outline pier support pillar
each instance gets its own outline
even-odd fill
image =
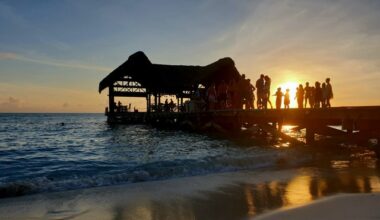
[[[308,126],[307,128],[306,126],[306,144],[310,144],[314,143],[315,139],[315,130],[312,126]]]
[[[113,85],[111,86],[109,86],[109,106],[108,110],[109,108],[109,113],[111,113],[111,114],[115,112],[114,96]]]

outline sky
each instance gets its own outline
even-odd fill
[[[35,1],[25,0],[0,0],[0,112],[103,112],[107,102],[107,92],[98,93],[98,83],[110,72],[117,67],[136,51],[143,51],[153,63],[194,65],[206,65],[224,57],[232,57],[239,72],[255,81],[262,72],[272,77],[272,92],[277,86],[292,82],[300,83],[322,81],[327,77],[331,78],[334,91],[333,106],[379,105],[380,73],[380,1],[376,0],[216,0],[193,1],[183,0],[113,0],[107,1],[85,0]],[[144,106],[144,100],[132,100],[137,107]]]

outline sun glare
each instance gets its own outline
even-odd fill
[[[282,92],[285,94],[286,90],[289,89],[290,97],[290,107],[296,107],[297,105],[295,98],[296,96],[296,89],[299,85],[299,83],[293,81],[289,81],[278,85],[277,87],[273,88],[273,93],[275,93],[276,92],[278,87],[281,87]],[[283,108],[283,103],[282,106]]]

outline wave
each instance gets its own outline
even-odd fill
[[[255,170],[265,168],[273,168],[286,161],[289,166],[299,165],[305,162],[305,157],[301,160],[296,155],[294,151],[278,152],[272,151],[255,155],[247,155],[236,157],[230,157],[232,155],[207,157],[199,160],[187,159],[168,161],[159,161],[142,164],[132,167],[124,168],[120,171],[111,170],[109,173],[104,173],[88,176],[85,175],[86,172],[79,172],[71,174],[67,174],[59,178],[53,178],[45,176],[32,178],[5,183],[0,183],[0,198],[20,196],[30,194],[48,192],[53,192],[86,188],[124,184],[139,182],[161,180],[189,176],[204,175],[214,173],[228,172],[244,170]]]

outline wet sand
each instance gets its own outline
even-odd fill
[[[147,182],[53,193],[49,193],[4,199],[0,199],[0,219],[159,219],[249,219],[258,217],[268,219],[282,219],[288,216],[294,216],[301,219],[308,214],[318,218],[317,213],[322,211],[326,216],[331,213],[323,210],[332,208],[339,210],[349,207],[358,211],[357,216],[364,213],[357,206],[364,203],[366,207],[377,209],[380,195],[373,193],[380,192],[380,179],[375,169],[364,170],[323,170],[312,168],[304,168],[278,171],[235,172],[192,177],[180,178],[170,180]],[[322,198],[328,198],[339,193],[368,193],[366,194],[355,194],[361,198],[349,195],[347,200],[344,195],[318,202]],[[350,199],[357,202],[351,204]],[[374,195],[373,199],[366,197]]]
[[[380,193],[371,193],[369,194],[341,194],[318,200],[310,204],[295,208],[289,209],[283,209],[259,216],[255,219],[262,220],[289,219],[296,220],[300,219],[317,220],[323,219],[340,220],[354,219],[367,220],[380,219],[380,209],[377,207],[380,203]]]

